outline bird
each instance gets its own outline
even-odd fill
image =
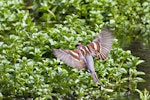
[[[94,66],[94,62],[93,57],[95,57],[99,59],[100,60],[105,60],[108,56],[112,48],[112,46],[114,38],[111,31],[107,29],[102,29],[101,31],[96,38],[92,40],[92,42],[85,46],[83,44],[79,43],[77,43],[75,47],[77,48],[73,50],[59,49],[55,49],[54,47],[53,52],[53,53],[56,57],[62,61],[67,65],[77,69],[79,70],[83,70],[84,69],[88,71],[90,73],[91,73],[94,83],[98,83],[99,81],[99,80],[95,71]]]

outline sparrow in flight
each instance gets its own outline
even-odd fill
[[[95,57],[101,60],[105,60],[108,56],[108,54],[109,54],[112,47],[113,40],[113,36],[111,32],[106,29],[103,29],[99,34],[91,43],[86,46],[82,45],[84,44],[79,43],[76,45],[76,49],[74,50],[69,50],[57,49],[53,49],[53,51],[54,55],[66,64],[67,64],[67,65],[80,70],[85,69],[90,73],[91,73],[93,79],[95,83],[99,82],[99,80],[96,73],[94,68],[94,64],[93,57]]]

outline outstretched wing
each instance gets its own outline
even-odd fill
[[[61,60],[66,64],[74,68],[76,68],[80,70],[85,68],[85,63],[84,59],[81,58],[78,50],[65,50],[57,49],[53,49],[53,52],[55,56]]]
[[[113,39],[114,39],[112,33],[109,31],[105,29],[101,31],[97,37],[98,38],[96,38],[86,47],[90,48],[90,50],[93,56],[95,56],[99,59],[104,60],[108,57],[108,53],[109,54],[112,47]]]

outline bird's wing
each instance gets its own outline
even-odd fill
[[[84,58],[83,60],[81,56],[80,58],[80,55],[79,50],[67,50],[57,49],[53,49],[53,52],[55,56],[61,60],[66,64],[74,68],[76,68],[80,70],[84,69],[86,64],[85,65],[85,61]]]
[[[92,55],[98,58],[99,59],[104,60],[108,57],[108,53],[109,54],[112,47],[113,39],[114,39],[112,33],[109,31],[105,29],[103,30],[99,33],[99,35],[86,47],[90,48]]]

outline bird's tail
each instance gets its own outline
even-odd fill
[[[96,73],[92,73],[92,77],[95,83],[98,83],[99,81],[98,77],[97,77]]]

